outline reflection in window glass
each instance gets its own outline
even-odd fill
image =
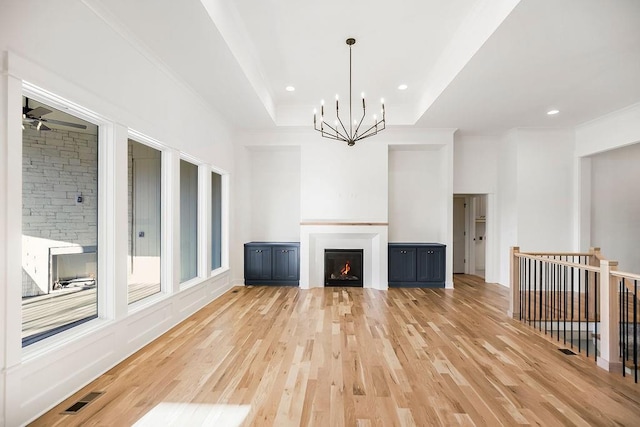
[[[214,172],[212,173],[211,184],[212,224],[212,228],[211,269],[214,270],[221,267],[222,239],[221,233],[222,229],[222,176]]]
[[[198,207],[198,166],[181,159],[180,164],[180,230],[181,268],[180,283],[184,282],[196,277],[198,264],[197,259],[197,223],[198,217],[197,213]]]
[[[128,302],[132,303],[161,291],[161,152],[155,149],[129,139],[128,144],[128,251]]]
[[[29,98],[23,97],[22,237],[22,342],[25,346],[84,322],[97,316],[97,286],[98,154],[98,126]]]

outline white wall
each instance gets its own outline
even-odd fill
[[[127,212],[127,128],[131,128],[158,140],[168,148],[167,162],[163,162],[164,172],[165,188],[172,188],[176,197],[179,193],[177,160],[180,153],[185,153],[205,164],[233,173],[233,150],[230,127],[199,96],[169,74],[137,45],[125,38],[81,1],[62,0],[55,2],[3,2],[0,17],[0,52],[11,51],[3,55],[0,91],[0,217],[2,234],[0,296],[3,314],[0,318],[0,401],[0,425],[21,425],[43,412],[206,304],[230,286],[228,274],[200,278],[187,289],[180,290],[175,274],[167,276],[172,294],[159,296],[155,303],[132,309],[126,304]],[[103,228],[100,233],[101,257],[103,269],[101,318],[52,338],[57,344],[55,348],[48,346],[46,340],[23,351],[20,342],[20,292],[7,285],[20,281],[21,192],[20,169],[21,163],[20,110],[23,80],[97,114],[101,123],[102,159],[102,203],[99,216]],[[179,233],[177,199],[168,201],[167,213],[175,222],[166,228],[177,241]],[[168,268],[179,265],[179,252],[175,246],[162,249],[168,257]],[[115,293],[103,292],[110,287]]]
[[[573,231],[573,167],[574,132],[570,129],[559,130],[517,130],[518,142],[517,177],[518,187],[518,243],[522,250],[531,251],[570,251],[572,247]]]
[[[632,166],[628,165],[636,154],[636,146],[640,141],[640,104],[635,104],[576,127],[576,144],[575,151],[578,170],[574,178],[575,191],[579,196],[574,207],[576,222],[574,241],[574,247],[584,250],[591,246],[602,246],[603,254],[610,259],[615,259],[622,263],[621,268],[625,268],[640,270],[634,255],[637,251],[626,238],[637,230],[631,215],[636,211],[634,190],[635,176],[632,171],[637,168],[637,162]],[[618,203],[618,212],[610,212],[608,204],[622,201],[627,199],[623,204]],[[593,163],[598,162],[598,177],[594,175]],[[627,153],[631,158],[624,157],[619,153]]]
[[[442,207],[445,202],[442,190],[443,183],[441,178],[442,168],[440,146],[429,146],[416,149],[407,149],[403,147],[399,149],[390,148],[389,156],[389,242],[440,242],[442,234],[441,225],[444,214]]]
[[[319,139],[305,144],[301,147],[301,217],[303,221],[324,220],[351,221],[388,222],[388,148],[384,143],[371,139],[351,147],[344,143]]]
[[[570,129],[518,129],[512,131],[502,140],[498,154],[497,219],[499,240],[498,249],[499,283],[509,286],[509,252],[511,246],[518,246],[524,251],[571,251],[573,243],[573,229],[574,207],[573,203],[574,173],[574,132]]]
[[[454,145],[454,194],[486,194],[496,192],[498,169],[497,171],[498,160],[498,151],[500,139],[494,136],[460,136],[456,134]]]
[[[509,286],[509,276],[510,272],[509,255],[510,247],[518,245],[518,206],[517,202],[518,188],[517,168],[518,164],[516,131],[512,131],[501,140],[498,152],[498,172],[496,221],[497,225],[498,243],[496,250],[498,257],[497,267],[499,272],[498,283]],[[490,216],[490,211],[486,214]]]
[[[243,146],[239,144],[234,149],[234,173],[230,188],[231,205],[234,207],[230,215],[235,219],[231,224],[230,254],[231,282],[236,285],[244,285],[244,243],[254,240],[251,235],[251,207],[250,196],[251,192],[250,183],[251,177],[250,164],[250,151]]]
[[[576,127],[576,156],[583,157],[632,144],[640,141],[640,103],[639,103],[611,113]]]
[[[573,156],[574,134],[571,129],[544,129],[538,130],[518,129],[510,132],[502,140],[498,154],[497,217],[499,243],[497,249],[498,253],[499,283],[509,286],[509,252],[511,246],[518,246],[525,251],[568,251],[572,249],[573,235],[573,196],[574,160]]]
[[[591,242],[593,247],[600,247],[603,254],[606,258],[619,261],[619,270],[640,274],[640,199],[637,186],[640,181],[640,144],[636,144],[592,156],[591,161],[592,168],[591,183]]]
[[[279,147],[277,148],[255,148],[249,149],[250,197],[250,231],[251,239],[257,241],[299,241],[300,237],[300,151],[299,147]]]

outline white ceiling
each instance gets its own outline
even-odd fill
[[[455,128],[470,134],[497,134],[516,127],[546,127],[573,126],[640,101],[640,0],[402,0],[326,0],[319,2],[296,0],[196,0],[168,1],[146,0],[84,0],[108,12],[108,20],[138,44],[148,49],[159,63],[238,127],[269,128],[274,126],[311,125],[313,108],[324,98],[332,106],[337,92],[345,109],[348,96],[348,36],[358,39],[353,48],[353,82],[354,108],[359,108],[359,94],[364,91],[370,108],[384,96],[389,124]],[[544,113],[552,106],[562,111],[552,118]],[[404,93],[396,88],[402,82],[410,87]],[[295,85],[295,92],[285,92],[286,85]]]

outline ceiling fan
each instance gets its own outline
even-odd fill
[[[47,123],[80,129],[87,129],[86,125],[58,120],[45,118],[43,117],[53,111],[41,106],[34,108],[29,108],[29,98],[25,98],[25,105],[23,108],[23,129],[25,123],[31,125],[35,126],[38,131],[47,131],[52,129],[46,125]]]

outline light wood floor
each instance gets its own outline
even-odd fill
[[[215,411],[248,411],[243,425],[291,426],[304,425],[330,426],[455,425],[637,425],[640,421],[640,386],[618,373],[608,373],[595,367],[594,361],[581,355],[568,356],[558,351],[558,343],[548,341],[531,328],[507,317],[507,289],[472,276],[455,275],[455,290],[391,289],[387,292],[357,288],[319,288],[308,290],[285,287],[237,287],[226,294],[53,409],[35,422],[37,426],[74,425],[124,426],[133,424],[162,402],[174,402],[183,415],[174,425],[197,425],[193,419],[195,404],[216,404]],[[92,390],[106,392],[77,415],[60,415],[61,411]],[[169,424],[170,414],[161,418]]]

